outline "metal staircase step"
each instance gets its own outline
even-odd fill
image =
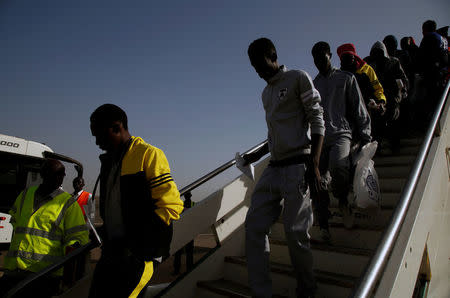
[[[390,156],[375,156],[373,159],[376,170],[378,166],[405,166],[403,165],[409,166],[413,165],[414,162],[416,158],[416,154],[412,154],[408,155]]]
[[[247,298],[251,298],[251,292],[250,288],[239,283],[224,279],[208,281],[198,281],[196,285],[200,288],[206,289],[218,295],[218,297],[226,297]],[[272,295],[279,298],[286,297],[288,296]]]
[[[355,277],[343,274],[337,274],[321,270],[314,270],[316,281],[318,286],[318,290],[316,294],[316,298],[335,297],[348,297],[352,289],[355,285],[356,279]],[[288,264],[284,264],[272,262],[270,264],[272,282],[272,286],[274,294],[291,297],[295,297],[296,281],[295,274],[292,266]],[[248,286],[247,262],[245,257],[230,257],[225,257],[225,277],[238,283]]]
[[[400,146],[418,146],[422,145],[423,142],[423,138],[419,137],[415,138],[406,138],[400,139]]]
[[[331,235],[331,245],[355,248],[371,249],[375,249],[384,229],[375,227],[372,228],[355,226],[351,229],[346,229],[342,223],[334,223],[329,225],[329,231]],[[280,221],[274,224],[271,229],[270,237],[276,239],[285,239],[284,227],[282,222]],[[309,232],[311,236],[310,242],[320,244],[325,242],[321,238],[320,229],[318,225],[316,225],[311,228]]]
[[[397,204],[398,201],[400,197],[400,192],[382,192],[381,197],[381,207],[388,208],[394,208]],[[329,207],[332,208],[337,208],[339,205],[339,200],[336,198],[330,193],[330,203]],[[354,203],[354,193],[352,190],[347,197],[350,204]]]
[[[374,155],[373,159],[375,166],[375,167],[380,166],[404,166],[413,165],[416,159],[416,154],[407,154],[403,155],[388,155],[380,156]]]
[[[395,166],[388,165],[384,166],[376,166],[375,169],[379,179],[382,178],[407,178],[410,172],[411,168],[411,166]]]
[[[314,269],[320,270],[328,272],[339,273],[355,277],[359,277],[373,254],[373,250],[358,248],[346,247],[315,243],[310,243],[314,261]],[[290,265],[291,263],[287,244],[286,240],[270,239],[270,246],[271,250],[270,257],[271,262]]]
[[[375,213],[356,208],[353,208],[353,226],[350,230],[358,229],[367,230],[383,230],[386,225],[389,221],[394,210],[394,208],[390,207],[383,207]],[[332,216],[330,217],[329,222],[330,227],[338,227],[343,228],[343,217],[340,209],[336,205],[338,204],[334,204],[328,208]],[[283,220],[281,216],[271,227],[270,234],[275,238],[279,239],[284,237]],[[314,223],[313,227],[318,225],[317,218],[314,218]]]
[[[394,209],[381,207],[381,208],[377,213],[373,214],[363,211],[364,210],[353,209],[353,222],[355,226],[362,228],[367,228],[371,229],[380,228],[384,227],[389,221],[391,217],[392,213]],[[341,212],[339,208],[335,207],[329,207],[332,216],[329,220],[329,224],[343,224],[343,217]]]
[[[382,230],[376,229],[371,229],[355,228],[350,230],[345,228],[342,224],[336,227],[330,226],[329,230],[331,237],[330,244],[333,246],[340,246],[344,247],[353,248],[369,249],[373,250],[378,246],[378,242],[381,238],[382,234]],[[326,244],[320,236],[320,230],[318,226],[313,226],[310,231],[311,239],[312,243],[322,244]]]
[[[402,189],[406,182],[406,178],[379,178],[379,183],[381,191],[381,193],[401,193]]]
[[[401,145],[400,143],[400,147],[397,152],[393,153],[388,148],[384,148],[382,147],[377,149],[376,156],[389,156],[408,155],[416,155],[420,148],[420,145],[415,144],[411,144]]]
[[[381,197],[381,207],[388,208],[395,208],[397,205],[398,201],[400,198],[400,192],[382,192]]]

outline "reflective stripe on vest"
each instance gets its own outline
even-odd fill
[[[20,251],[8,251],[7,256],[7,257],[11,257],[27,259],[38,261],[55,263],[59,261],[64,257],[62,256],[56,256],[40,254],[32,252]]]
[[[37,236],[49,239],[49,240],[60,241],[63,239],[62,235],[57,235],[57,234],[53,232],[49,232],[41,230],[34,228],[18,227],[13,231],[16,233],[28,234],[33,236]]]
[[[66,203],[63,207],[58,216],[56,220],[53,225],[53,228],[56,229],[59,225],[64,217],[65,214],[67,210],[72,204],[76,202],[76,199],[72,196]]]
[[[88,231],[89,229],[87,225],[78,225],[80,226],[76,226],[66,230],[65,233],[67,235],[68,235],[82,231]]]

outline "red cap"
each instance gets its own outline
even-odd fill
[[[337,48],[337,53],[340,58],[341,58],[342,55],[347,53],[351,54],[355,56],[357,56],[356,52],[356,48],[355,48],[354,44],[350,43],[347,43],[342,45]]]

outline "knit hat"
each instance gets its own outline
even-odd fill
[[[340,59],[341,59],[343,54],[351,54],[355,57],[356,63],[356,68],[358,69],[362,67],[366,62],[362,59],[356,54],[356,49],[353,43],[347,43],[342,45],[337,48],[337,53]]]
[[[355,46],[351,43],[347,43],[342,45],[337,48],[337,53],[340,58],[341,58],[342,55],[347,53],[352,55],[357,56],[356,51],[356,50]]]

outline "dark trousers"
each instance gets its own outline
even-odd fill
[[[144,271],[145,265],[143,261],[139,260],[130,253],[126,248],[114,247],[114,245],[105,244],[102,250],[102,255],[95,269],[89,295],[90,298],[113,297],[128,297],[138,285]],[[144,296],[143,295],[144,290],[142,290],[138,297]]]
[[[379,111],[372,111],[370,112],[371,122],[371,132],[373,140],[376,140],[380,145],[381,143],[382,137],[384,137],[386,132],[387,121],[385,115],[381,115]]]

